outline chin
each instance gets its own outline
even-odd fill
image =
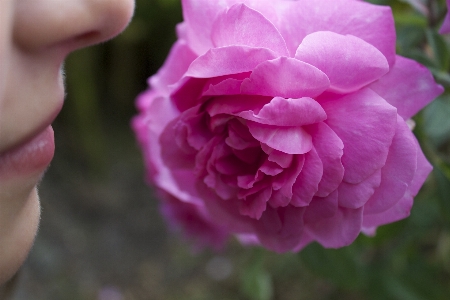
[[[38,228],[40,216],[40,204],[37,189],[35,187],[22,203],[23,203],[12,220],[6,224],[1,221],[0,234],[0,285],[6,283],[18,270],[26,259],[35,239]]]

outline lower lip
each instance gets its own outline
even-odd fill
[[[48,126],[46,129],[25,143],[18,146],[4,153],[0,154],[0,180],[4,180],[29,175],[41,174],[48,166],[53,158],[55,145],[54,144],[54,133],[52,127]]]

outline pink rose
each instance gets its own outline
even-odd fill
[[[444,34],[450,33],[450,14],[448,10],[447,13],[445,17],[444,21],[440,29],[439,33]],[[446,1],[447,5],[447,10],[450,6],[450,0],[448,0]]]
[[[161,70],[149,79],[150,89],[140,96],[136,104],[140,112],[132,123],[143,151],[150,183],[172,196],[171,206],[193,204],[202,216],[228,233],[237,235],[243,243],[258,244],[276,252],[297,251],[314,240],[326,247],[336,248],[351,244],[361,231],[372,234],[377,226],[396,221],[409,215],[413,200],[431,169],[406,121],[443,91],[426,68],[411,60],[396,55],[394,21],[390,8],[352,0],[317,0],[311,1],[261,0],[237,1],[183,0],[184,22],[177,27],[178,38]],[[178,223],[179,217],[172,214],[169,218]]]
[[[161,211],[164,216],[170,223],[173,230],[183,230],[186,236],[195,242],[196,248],[200,249],[206,246],[211,246],[217,250],[220,250],[224,246],[229,234],[226,229],[222,227],[218,224],[211,220],[209,215],[204,206],[188,202],[183,202],[167,193],[161,193],[160,198],[162,200]]]

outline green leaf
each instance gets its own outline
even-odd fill
[[[313,243],[301,251],[299,255],[305,265],[314,273],[330,280],[340,287],[352,289],[365,287],[367,276],[366,272],[369,271],[364,267],[359,259],[361,254],[356,251],[356,247],[352,246],[336,249],[325,249],[317,243]]]
[[[419,12],[423,15],[425,15],[425,17],[428,13],[428,9],[424,2],[425,1],[417,0],[400,0],[400,1],[408,3],[413,7]]]
[[[270,275],[264,267],[264,252],[260,249],[255,249],[251,258],[249,264],[242,269],[241,282],[241,290],[245,296],[249,299],[254,300],[269,300],[273,298],[273,284],[272,279]]]
[[[433,57],[439,69],[446,72],[449,68],[450,58],[450,53],[447,44],[442,35],[431,29],[427,29],[426,34],[427,40],[433,52]]]
[[[437,70],[436,71],[437,72],[442,72],[435,69],[437,68],[436,63],[435,61],[428,56],[423,52],[417,49],[412,49],[408,48],[401,52],[402,55],[412,59],[431,69]]]
[[[425,108],[423,112],[423,120],[424,130],[427,135],[432,143],[437,147],[442,145],[450,139],[450,96],[445,94],[436,99]]]
[[[447,227],[450,227],[449,221],[450,219],[450,179],[449,181],[450,173],[450,167],[442,163],[434,169],[433,173],[437,183],[437,189],[439,197],[439,204],[440,210],[442,217],[442,219],[447,221]]]

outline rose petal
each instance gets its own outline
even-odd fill
[[[267,97],[260,96],[246,95],[235,95],[233,96],[219,96],[215,97],[208,102],[205,108],[208,113],[211,117],[218,115],[225,114],[233,115],[234,116],[238,116],[241,111],[246,111],[250,110],[255,111],[259,111],[263,106],[269,102],[271,98]]]
[[[241,175],[237,177],[237,182],[239,187],[243,189],[250,189],[254,187],[255,183],[257,183],[261,181],[264,177],[264,174],[260,172],[255,173],[257,174],[243,175]],[[242,196],[245,197],[245,196],[246,195]]]
[[[197,113],[199,107],[195,107],[186,111],[182,114],[179,122],[180,126],[185,128],[186,132],[185,140],[189,147],[191,147],[198,151],[212,138],[213,138],[213,134],[207,128],[205,113]],[[174,138],[178,141],[178,135]],[[177,145],[181,147],[181,143]]]
[[[361,39],[354,36],[348,35],[344,36],[330,31],[322,31],[310,34],[305,37],[296,52],[295,58],[310,64],[316,67],[328,76],[330,83],[330,90],[342,93],[347,93],[355,91],[380,78],[389,71],[389,66],[387,61],[383,54],[375,47]]]
[[[212,98],[208,96],[235,95],[240,94],[240,88],[242,81],[250,76],[251,72],[243,72],[245,73],[240,73],[221,76],[208,79],[204,86],[204,89],[201,96],[203,97]]]
[[[302,154],[311,150],[312,146],[312,137],[301,127],[279,127],[257,123],[251,121],[247,121],[250,132],[254,138],[270,147],[288,154]]]
[[[179,146],[174,138],[177,134],[177,125],[181,120],[178,118],[168,124],[165,129],[161,134],[159,138],[159,142],[161,146],[161,149],[165,149],[160,154],[163,161],[166,166],[172,169],[190,169],[194,168],[195,164],[195,152],[189,151],[185,151],[181,148]]]
[[[226,10],[227,6],[226,1],[190,0],[182,0],[183,16],[185,26],[183,26],[185,36],[187,39],[190,47],[199,55],[203,54],[209,49],[213,47],[213,44],[211,40],[211,29],[216,18],[219,13]]]
[[[266,19],[262,14],[248,7],[244,4],[239,3],[232,6],[225,13],[219,14],[214,23],[212,29],[212,40],[215,47],[220,47],[237,45],[248,46],[258,48],[266,48],[272,50],[280,56],[289,56],[285,41],[281,35],[271,22]]]
[[[248,169],[249,169],[249,165],[245,164],[240,160],[233,155],[218,159],[214,164],[218,172],[225,175],[232,175],[243,174],[247,173]]]
[[[375,192],[376,189],[380,186],[381,180],[381,170],[377,170],[374,174],[370,176],[361,182],[356,184],[346,183],[348,182],[342,182],[338,189],[339,196],[338,198],[339,202],[339,206],[349,208],[356,209],[361,207],[365,205],[366,203]]]
[[[248,127],[247,127],[239,121],[235,119],[228,121],[228,136],[225,140],[225,143],[231,147],[238,150],[245,150],[243,149],[258,147],[259,149],[260,143],[256,140],[255,140],[249,131]],[[255,151],[255,154],[258,154],[260,151]]]
[[[239,203],[239,210],[242,215],[247,216],[254,219],[260,219],[267,206],[267,201],[269,200],[272,193],[272,188],[266,188],[252,195],[247,196],[245,200],[241,200]]]
[[[284,38],[291,53],[294,53],[298,46],[307,35],[319,31],[330,31],[344,35],[349,34],[360,38],[377,48],[387,59],[389,65],[393,65],[395,58],[395,46],[396,38],[393,15],[390,7],[386,6],[374,5],[360,1],[336,0],[322,0],[320,1],[278,1],[273,4],[274,13],[265,16],[274,23]]]
[[[319,69],[307,63],[292,58],[280,57],[275,59],[264,62],[255,67],[249,78],[244,80],[241,87],[242,94],[252,94],[270,96],[278,96],[288,98],[315,97],[320,94],[328,88],[330,84],[328,77]]]
[[[307,130],[312,136],[314,146],[323,165],[323,174],[315,196],[322,197],[326,197],[339,186],[342,181],[344,174],[344,168],[341,161],[344,146],[341,139],[338,136],[328,125],[323,122],[321,122],[314,125],[308,126]]]
[[[208,89],[204,92],[202,93],[202,97],[205,96],[226,95],[236,95],[240,94],[240,88],[243,81],[244,80],[240,80],[232,78],[227,78],[214,85],[210,84]]]
[[[323,174],[323,164],[319,157],[317,152],[315,148],[312,148],[309,152],[305,154],[305,161],[301,172],[298,176],[296,181],[293,186],[293,196],[291,201],[291,205],[300,207],[309,205],[314,196],[318,190],[318,186]]]
[[[262,62],[276,58],[277,54],[274,52],[265,48],[255,48],[244,46],[226,46],[228,47],[214,48],[210,49],[203,55],[194,60],[185,74],[186,77],[205,78],[216,77],[225,75],[241,73],[251,71]]]
[[[287,169],[279,175],[274,178],[272,182],[273,193],[269,203],[274,208],[282,206],[283,207],[287,206],[291,201],[293,197],[293,186],[297,179],[304,166],[304,156],[296,156],[290,168]]]
[[[237,114],[236,115],[248,120],[263,124],[281,126],[300,126],[317,123],[326,119],[326,113],[318,102],[313,99],[306,97],[295,99],[287,99],[279,97],[274,97],[269,103],[264,105],[259,112],[255,114],[253,111],[243,111]]]
[[[450,0],[447,0],[446,2],[447,6],[447,10],[448,10],[445,17],[444,21],[439,31],[440,34],[446,34],[450,32],[450,11],[449,13],[450,5]]]
[[[412,181],[408,188],[409,193],[413,196],[416,196],[433,168],[424,155],[416,138],[414,137],[417,149],[417,168]]]
[[[219,224],[224,227],[230,232],[237,233],[254,233],[254,219],[244,216],[239,213],[239,203],[242,200],[235,200],[231,199],[227,200],[223,200],[217,196],[217,194],[202,182],[197,180],[194,185],[195,189],[199,194],[210,215],[212,220],[215,220]]]
[[[329,218],[333,217],[336,213],[338,209],[338,193],[339,192],[335,191],[326,197],[314,197],[311,202],[306,208],[304,216],[304,223],[307,224],[318,222],[320,220],[325,218]]]
[[[220,250],[224,246],[229,234],[226,230],[212,220],[211,219],[203,206],[195,204],[183,202],[169,194],[161,193],[163,197],[163,201],[160,210],[173,229],[182,229],[184,234],[189,238],[194,240],[199,248],[207,246],[211,246],[218,250]]]
[[[158,72],[149,79],[149,84],[153,89],[157,89],[159,91],[168,93],[170,90],[169,86],[175,83],[182,78],[183,74],[187,71],[189,66],[198,56],[187,46],[186,42],[182,40],[178,40],[172,47],[165,62]]]
[[[416,141],[411,131],[402,118],[398,116],[396,133],[393,139],[385,165],[382,169],[381,184],[372,197],[368,201],[364,207],[365,213],[370,214],[379,213],[384,211],[395,205],[403,196],[414,177],[417,166],[417,146]]]
[[[300,243],[301,238],[303,235],[303,220],[302,216],[305,208],[288,207],[275,209],[268,207],[257,224],[256,228],[258,236],[258,239],[263,246],[272,251],[280,253],[288,251]]]
[[[323,219],[318,222],[305,225],[305,231],[313,238],[325,247],[328,248],[337,248],[350,245],[358,236],[361,230],[363,215],[362,217],[363,208],[355,209],[342,208],[340,207],[334,216],[330,218]]]
[[[240,150],[232,149],[234,155],[240,159],[244,162],[248,164],[254,164],[260,160],[262,152],[261,153],[260,147],[256,147],[252,148],[247,148],[243,150]]]
[[[374,232],[377,226],[383,225],[403,219],[409,216],[413,203],[413,197],[416,196],[419,190],[422,186],[425,180],[431,171],[432,167],[423,154],[422,150],[419,147],[417,140],[415,140],[417,147],[417,169],[414,175],[414,177],[404,196],[392,207],[385,211],[380,213],[370,214],[368,213],[364,215],[363,225],[366,230]]]
[[[342,163],[345,169],[344,180],[350,183],[358,183],[365,179],[376,171],[384,166],[395,131],[397,120],[397,116],[396,109],[375,93],[369,89],[364,89],[351,94],[336,98],[328,97],[328,101],[321,103],[329,118],[325,121],[344,143],[344,152],[342,158]]]
[[[283,172],[285,170],[282,168],[277,164],[267,160],[261,165],[262,166],[258,169],[266,175],[275,176]]]
[[[427,68],[412,60],[397,55],[395,64],[388,73],[377,81],[371,84],[369,87],[392,105],[396,107],[399,115],[403,117],[405,120],[410,118],[434,99],[443,92],[443,88],[436,83],[431,73]]]
[[[271,151],[268,157],[268,160],[276,163],[281,167],[284,168],[290,167],[288,166],[292,163],[294,156],[294,155],[285,153],[274,149],[271,149],[274,151]]]
[[[290,250],[295,253],[300,251],[312,242],[315,240],[311,237],[311,236],[306,233],[308,232],[303,232],[301,236],[300,240],[296,246],[291,249]]]
[[[370,229],[382,225],[394,222],[405,218],[409,216],[413,203],[413,196],[407,193],[393,206],[385,211],[380,213],[372,214],[365,214],[363,217],[363,227],[366,229]]]
[[[207,79],[201,78],[192,78],[187,77],[183,78],[173,86],[173,90],[170,96],[171,99],[179,111],[182,112],[195,106],[201,103],[201,98],[202,92],[206,83],[207,83]]]

